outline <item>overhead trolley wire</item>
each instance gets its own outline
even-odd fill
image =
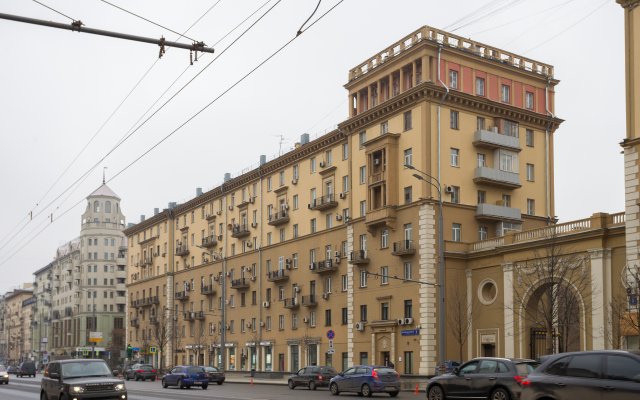
[[[34,2],[56,13],[71,20],[73,22],[77,21],[76,20],[61,12],[41,2],[37,0],[31,0]]]

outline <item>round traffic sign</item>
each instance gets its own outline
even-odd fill
[[[334,339],[335,335],[335,332],[332,330],[328,330],[327,333],[327,338],[330,339]]]

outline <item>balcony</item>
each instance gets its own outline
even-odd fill
[[[64,311],[65,317],[69,317],[73,316],[73,309],[71,307],[67,307],[66,309],[65,307],[65,313]]]
[[[494,204],[484,203],[478,205],[476,212],[476,218],[480,220],[501,221],[521,221],[521,214],[520,209],[508,207],[498,204]]]
[[[249,288],[250,280],[247,278],[240,278],[231,281],[231,288],[240,290],[243,289],[247,289]]]
[[[204,237],[202,240],[202,247],[209,248],[216,246],[218,242],[217,239],[218,238],[214,235],[209,235],[211,236]]]
[[[286,281],[290,278],[289,277],[284,269],[279,270],[269,271],[267,274],[267,280],[271,282],[281,282]]]
[[[242,238],[246,237],[250,235],[249,225],[245,224],[235,224],[232,228],[232,232],[231,236],[234,238]]]
[[[189,246],[186,244],[180,244],[176,247],[175,254],[177,256],[188,256],[190,252],[189,250]]]
[[[321,211],[328,210],[337,207],[339,203],[335,199],[335,194],[331,193],[332,194],[325,195],[315,199],[313,199],[308,208],[312,210],[316,210]]]
[[[307,296],[302,296],[302,300],[301,302],[303,307],[316,307],[317,305],[317,296],[315,295],[305,295]]]
[[[205,312],[203,311],[197,311],[199,312],[195,312],[195,319],[198,320],[205,320]]]
[[[386,226],[392,229],[396,228],[395,227],[396,215],[396,209],[391,206],[385,206],[372,210],[367,211],[365,218],[365,223],[369,232],[380,226]]]
[[[149,323],[153,325],[155,325],[159,324],[159,321],[157,316],[150,316],[149,319]]]
[[[189,295],[190,295],[189,291],[184,291],[180,292],[175,292],[175,294],[174,296],[176,300],[185,301],[189,299]]]
[[[146,256],[148,257],[144,257],[141,261],[142,266],[148,266],[153,264],[153,256]]]
[[[338,270],[338,266],[337,263],[334,263],[333,260],[329,259],[327,260],[315,262],[310,264],[310,268],[311,272],[320,274],[324,273],[331,272]]]
[[[473,144],[477,147],[482,147],[495,149],[496,148],[503,148],[518,151],[522,150],[521,149],[518,137],[502,134],[498,132],[496,126],[495,130],[479,130],[475,132]]]
[[[521,187],[519,174],[511,172],[503,171],[498,169],[486,167],[477,167],[475,170],[475,174],[473,180],[476,183],[481,184],[492,185],[512,189]]]
[[[194,321],[196,318],[196,313],[194,312],[184,312],[183,317],[185,321]]]
[[[131,300],[131,307],[133,308],[137,308],[141,306],[141,300]]]
[[[60,311],[58,310],[54,310],[52,314],[52,318],[55,320],[61,319],[60,318]]]
[[[288,309],[295,309],[299,308],[299,303],[297,299],[298,298],[285,298],[284,301],[284,307]]]
[[[201,287],[201,294],[206,295],[215,295],[216,292],[214,287],[211,283],[210,285],[206,285]]]
[[[413,244],[413,240],[401,240],[403,241],[393,242],[393,249],[392,254],[398,256],[407,256],[414,255],[416,250]]]
[[[288,211],[286,210],[280,210],[280,211],[269,215],[269,219],[268,224],[272,226],[277,226],[285,224],[289,222],[289,218]]]
[[[141,302],[142,302],[141,305],[144,306],[159,305],[159,300],[158,296],[151,296],[144,299],[142,299]]]
[[[137,318],[133,318],[135,319],[131,319],[130,322],[131,326],[137,328],[139,327],[139,319]]]
[[[357,251],[352,251],[349,256],[349,263],[353,264],[354,265],[367,265],[370,261],[366,250],[359,250]]]

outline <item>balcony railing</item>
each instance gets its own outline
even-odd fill
[[[198,320],[203,320],[205,319],[205,315],[204,311],[197,311],[199,312],[195,312],[195,319]]]
[[[194,321],[196,318],[196,313],[194,312],[184,312],[183,316],[185,321]]]
[[[518,173],[503,171],[495,168],[483,167],[476,167],[473,182],[481,184],[485,184],[508,188],[517,188],[521,187],[520,178]]]
[[[215,293],[215,289],[213,285],[211,283],[210,285],[206,285],[201,287],[201,294],[206,295],[214,295]]]
[[[157,296],[151,296],[144,299],[141,299],[141,305],[144,306],[158,305],[159,303],[159,297]]]
[[[299,307],[299,303],[297,299],[295,298],[285,298],[284,301],[284,307],[288,309],[295,309]]]
[[[231,281],[231,288],[236,289],[245,289],[249,288],[250,280],[246,278],[240,278]]]
[[[304,295],[306,296],[302,296],[302,306],[309,307],[316,307],[317,305],[317,296],[315,295]]]
[[[285,281],[289,279],[289,277],[284,269],[279,270],[269,271],[267,274],[267,280],[271,282],[280,282]]]
[[[183,291],[179,292],[175,292],[175,299],[178,300],[184,301],[189,299],[190,292],[188,291]]]
[[[186,244],[180,244],[176,247],[175,254],[178,256],[185,256],[189,255],[189,246]]]
[[[218,242],[217,240],[217,236],[215,235],[209,235],[211,236],[204,237],[202,240],[202,247],[208,248],[216,246]]]
[[[279,211],[269,215],[269,220],[268,224],[274,226],[278,226],[289,222],[289,215],[287,210],[281,210]]]
[[[136,328],[139,327],[139,319],[137,318],[135,318],[130,320],[131,326]]]
[[[309,205],[309,209],[321,211],[331,209],[337,207],[338,203],[335,199],[335,195],[332,193],[312,200],[312,201]]]
[[[403,241],[393,242],[393,250],[392,255],[402,256],[411,255],[415,254],[416,249],[415,248],[412,240],[401,240]]]
[[[152,265],[153,263],[153,256],[149,256],[142,259],[142,264],[143,266]]]
[[[496,204],[483,203],[478,205],[476,213],[476,218],[479,219],[499,221],[508,220],[521,221],[521,213],[520,209],[508,207],[502,205]]]
[[[478,147],[499,148],[505,148],[520,151],[521,149],[518,136],[516,137],[500,133],[497,130],[497,126],[492,130],[479,130],[475,132],[473,144]]]
[[[325,260],[316,262],[310,264],[309,268],[310,268],[311,272],[320,274],[328,272],[332,272],[338,270],[338,265],[332,259]]]
[[[158,317],[156,316],[150,316],[149,319],[150,324],[151,324],[155,325],[159,323]]]
[[[352,251],[350,254],[349,259],[349,263],[353,264],[354,265],[364,265],[368,264],[370,260],[369,261],[368,255],[366,250],[358,250],[356,251]]]
[[[245,224],[235,224],[232,228],[232,232],[231,236],[235,238],[242,238],[250,235],[249,225]]]

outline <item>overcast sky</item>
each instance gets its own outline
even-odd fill
[[[196,186],[207,190],[219,185],[226,171],[236,175],[257,164],[262,153],[269,159],[292,148],[302,133],[309,132],[313,138],[330,130],[347,117],[347,92],[344,88],[349,69],[425,24],[440,28],[555,66],[557,117],[566,120],[555,134],[555,211],[561,222],[588,217],[595,212],[624,211],[623,160],[619,143],[625,134],[623,9],[612,0],[472,0],[441,2],[426,0],[346,0],[257,71],[128,169],[129,164],[217,97],[294,36],[318,3],[314,0],[284,0],[232,47],[224,49],[277,0],[110,1],[168,29],[161,28],[99,0],[43,0],[39,1],[88,27],[172,40],[202,18],[185,36],[214,47],[217,53],[204,55],[190,67],[188,51],[170,48],[158,62],[158,46],[4,20],[0,20],[0,80],[0,131],[2,153],[0,157],[1,217],[0,230],[0,294],[34,278],[32,273],[51,261],[58,246],[78,236],[86,196],[100,185],[104,166],[109,185],[122,199],[122,208],[129,222],[138,222],[141,214],[152,215],[155,207],[162,209],[171,201],[182,202],[194,197]],[[0,12],[70,24],[71,20],[31,0],[2,0]],[[155,110],[198,72],[203,73],[84,178],[80,179],[143,119],[148,109]],[[323,1],[308,25],[339,1]],[[258,14],[224,39],[232,29],[266,2]],[[64,193],[78,179],[80,183]],[[78,159],[64,172],[78,154]]]

